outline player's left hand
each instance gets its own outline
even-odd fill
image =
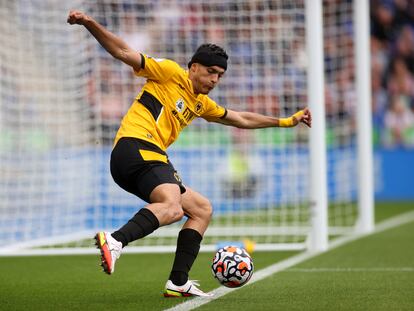
[[[307,108],[306,108],[302,110],[303,113],[298,115],[298,113],[297,113],[291,117],[293,118],[295,123],[297,124],[301,122],[305,124],[309,127],[311,127],[312,123],[312,116],[310,110]],[[296,119],[296,123],[295,121]]]

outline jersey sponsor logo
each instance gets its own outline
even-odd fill
[[[196,116],[187,106],[184,110],[185,111],[181,114],[177,112],[178,111],[173,109],[172,112],[171,110],[173,116],[179,121],[181,127],[183,128],[188,125],[188,123],[192,121]]]
[[[185,118],[187,122],[189,122],[194,119],[196,115],[187,107],[184,111],[183,113],[183,117]]]
[[[180,99],[178,99],[175,105],[176,105],[176,110],[181,113],[183,110],[185,106],[185,102],[184,101],[181,97]]]
[[[173,109],[172,112],[173,115],[177,120],[180,124],[181,128],[183,128],[187,125],[184,119],[182,118],[181,117],[177,111]]]

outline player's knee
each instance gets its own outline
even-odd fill
[[[171,221],[174,222],[181,220],[184,216],[184,212],[180,203],[176,202],[169,202],[168,205],[168,211]]]
[[[201,214],[200,217],[204,219],[210,221],[211,217],[212,219],[213,210],[211,202],[207,199],[204,199],[201,203],[201,207],[199,210]]]

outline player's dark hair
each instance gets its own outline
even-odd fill
[[[215,44],[210,43],[206,43],[201,45],[197,48],[197,49],[195,53],[201,52],[203,51],[218,55],[224,57],[227,61],[228,57],[228,56],[225,50],[221,47]]]
[[[191,61],[187,64],[189,69],[193,63],[199,63],[206,66],[218,66],[226,70],[227,68],[227,64],[228,56],[225,50],[219,46],[211,43],[206,43],[199,46],[192,57]]]

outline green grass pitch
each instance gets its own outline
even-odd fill
[[[201,310],[398,310],[414,310],[414,222],[363,238],[313,258],[298,265],[224,296],[199,308]],[[110,276],[106,275],[100,271],[98,256],[50,256],[28,257],[0,257],[0,310],[163,310],[187,300],[183,299],[165,299],[161,294],[173,260],[173,254],[124,254],[117,263],[115,274]],[[208,291],[218,287],[218,283],[211,277],[210,264],[213,254],[202,253],[197,260],[190,277],[201,281],[202,289]],[[414,203],[377,204],[375,220],[380,221],[397,214],[414,209]],[[295,254],[294,252],[254,252],[253,257],[256,271]]]

